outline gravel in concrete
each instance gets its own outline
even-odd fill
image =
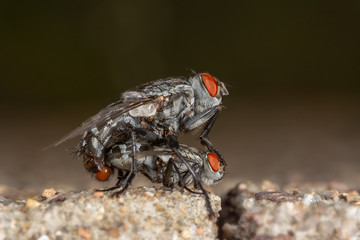
[[[265,182],[258,184],[249,182],[238,184],[228,193],[223,201],[223,209],[219,223],[221,230],[220,236],[225,239],[252,239],[257,240],[264,239],[268,240],[293,239],[347,239],[351,240],[360,239],[360,197],[358,192],[342,184],[305,184],[301,186],[293,187],[289,186],[281,189],[275,184],[269,182]]]
[[[54,239],[183,239],[215,239],[217,235],[217,226],[214,220],[208,218],[204,197],[200,195],[172,190],[141,187],[139,188],[132,188],[118,197],[111,197],[111,193],[100,193],[89,190],[76,193],[72,192],[65,194],[59,193],[53,194],[53,190],[44,192],[41,196],[16,201],[0,198],[0,239],[37,239],[41,240]],[[210,200],[216,215],[221,207],[221,198],[210,193]]]

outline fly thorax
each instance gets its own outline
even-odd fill
[[[133,117],[128,113],[125,113],[122,115],[114,121],[113,126],[115,125],[118,129],[123,130],[125,130],[129,125],[132,126],[136,126],[138,124],[137,119]]]
[[[186,96],[182,96],[180,97],[176,97],[178,98],[174,99],[171,106],[172,112],[173,115],[177,115],[181,113],[185,110],[190,109],[191,104],[190,104],[186,98]]]
[[[180,95],[172,98],[168,102],[164,102],[167,104],[163,104],[161,108],[159,109],[157,117],[164,120],[171,119],[175,119],[180,122],[180,118],[183,117],[183,114],[188,111],[191,110],[191,102],[188,101],[188,97],[184,95]]]

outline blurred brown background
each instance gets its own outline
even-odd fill
[[[240,179],[257,181],[268,179],[284,184],[290,181],[321,181],[338,180],[359,184],[360,129],[359,38],[360,6],[359,1],[324,1],[307,3],[291,1],[224,1],[220,3],[205,1],[148,1],[118,2],[82,1],[74,3],[41,1],[22,3],[15,1],[3,1],[0,5],[0,107],[1,113],[0,162],[0,183],[21,188],[41,188],[51,186],[70,185],[77,189],[93,186],[95,181],[83,169],[81,162],[64,150],[76,145],[76,140],[44,152],[40,150],[76,127],[85,119],[116,99],[122,91],[144,82],[170,76],[189,75],[189,69],[209,72],[229,85],[230,95],[223,100],[226,106],[212,132],[211,138],[228,162],[229,168],[223,184],[234,182]],[[187,136],[181,140],[191,144],[197,144],[196,138]]]

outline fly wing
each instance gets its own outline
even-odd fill
[[[138,157],[155,156],[172,156],[174,157],[173,161],[177,162],[181,163],[181,162],[176,155],[172,149],[167,147],[154,147],[156,148],[150,150],[138,152],[136,152],[136,156]],[[180,143],[178,151],[188,162],[196,162],[197,158],[201,157],[200,156],[200,151],[197,149]]]
[[[137,152],[136,155],[136,157],[141,157],[152,156],[169,155],[173,155],[174,153],[171,149],[165,148],[159,148],[155,149],[146,151]]]
[[[63,137],[53,144],[48,147],[43,150],[45,150],[51,147],[55,147],[71,139],[81,135],[95,126],[99,127],[104,125],[108,121],[117,117],[124,113],[129,111],[140,106],[154,101],[154,98],[145,98],[141,99],[135,99],[124,102],[119,101],[115,103],[108,106],[96,114],[89,118],[78,127]]]
[[[170,96],[174,98],[181,96],[185,93],[192,92],[192,89],[187,80],[180,78],[169,78],[167,79],[163,79],[151,82],[141,85],[133,90],[127,91],[122,94],[121,99],[109,105],[95,115],[91,117],[84,122],[77,128],[72,131],[56,142],[48,147],[43,150],[45,150],[51,147],[55,147],[59,145],[64,142],[81,135],[95,126],[99,127],[103,125],[108,121],[117,117],[124,113],[129,111],[142,105],[157,101],[162,99],[158,97],[165,97]]]

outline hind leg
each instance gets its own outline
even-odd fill
[[[128,187],[131,183],[133,179],[138,171],[138,169],[137,162],[135,157],[136,149],[135,134],[133,131],[131,135],[132,145],[132,162],[130,172],[128,172],[128,173],[120,183],[118,180],[118,186],[115,186],[114,190],[115,189],[121,188],[122,189],[118,191],[113,194],[115,196],[120,194],[124,192]]]

